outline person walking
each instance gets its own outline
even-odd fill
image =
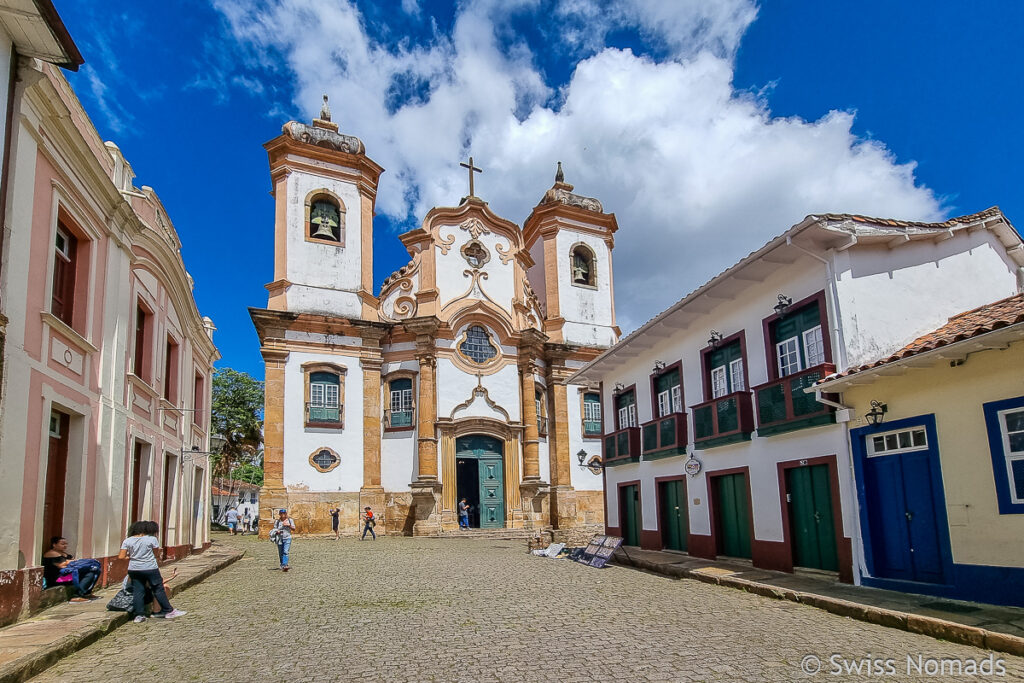
[[[75,559],[73,554],[68,553],[68,542],[64,537],[54,536],[51,540],[50,549],[43,554],[42,559],[46,587],[53,587],[61,583],[70,582],[75,592],[75,596],[71,598],[71,603],[80,603],[87,602],[99,596],[92,595],[92,590],[101,575],[101,563],[94,559]]]
[[[232,536],[235,535],[239,520],[239,514],[236,508],[232,507],[227,511],[225,516],[226,522]]]
[[[465,529],[469,529],[469,509],[470,507],[467,502],[466,498],[462,498],[458,504],[459,524],[460,528]]]
[[[251,524],[252,520],[251,513],[247,508],[243,518],[243,524],[242,531],[243,535],[251,531]]]
[[[289,552],[292,539],[292,534],[296,528],[294,521],[288,515],[287,510],[281,508],[278,519],[274,522],[275,541],[278,546],[280,563],[280,567],[283,572],[289,572]]]
[[[332,518],[332,527],[335,537],[335,541],[340,539],[339,527],[339,523],[340,507],[336,505],[337,506],[328,510]]]
[[[153,613],[152,617],[171,619],[186,615],[186,611],[174,609],[169,602],[164,587],[164,582],[160,572],[154,552],[160,546],[156,536],[159,532],[159,525],[153,521],[140,521],[132,524],[118,554],[120,560],[129,559],[128,574],[132,581],[133,610],[135,623],[145,622],[145,602],[147,586],[160,607],[160,611]]]
[[[374,528],[376,522],[371,507],[365,507],[363,516],[364,524],[363,532],[360,540],[365,540],[365,536],[368,531],[372,535],[372,541],[376,539]]]

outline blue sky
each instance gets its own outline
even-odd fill
[[[262,375],[262,361],[246,307],[266,305],[265,283],[272,279],[273,205],[263,143],[278,135],[284,121],[312,119],[323,91],[329,93],[335,122],[364,140],[369,155],[384,166],[375,221],[375,283],[408,261],[396,234],[417,225],[431,205],[454,205],[467,189],[459,161],[471,154],[482,168],[476,191],[501,215],[521,223],[552,182],[555,161],[561,160],[577,192],[599,198],[619,219],[615,259],[617,309],[626,332],[811,212],[844,211],[913,219],[939,219],[999,204],[1011,219],[1024,224],[1024,202],[1016,160],[1024,157],[1024,134],[1019,123],[1023,58],[1013,43],[1024,26],[1024,3],[933,1],[810,2],[575,0],[345,2],[290,0],[142,3],[126,0],[57,0],[57,7],[87,61],[78,74],[67,74],[103,138],[115,141],[135,168],[137,184],[155,187],[180,234],[200,311],[214,318],[223,365]]]

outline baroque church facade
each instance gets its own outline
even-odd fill
[[[497,215],[473,192],[470,160],[470,193],[455,207],[433,207],[418,227],[399,236],[410,255],[409,263],[386,279],[375,296],[372,278],[375,197],[382,168],[367,156],[363,143],[332,123],[326,107],[311,125],[291,121],[267,144],[275,205],[275,270],[266,309],[250,308],[265,363],[265,481],[261,496],[261,519],[270,520],[275,509],[287,508],[303,533],[330,530],[329,508],[340,507],[342,529],[356,529],[361,509],[371,505],[387,533],[430,535],[458,528],[457,502],[465,497],[471,508],[471,526],[485,528],[568,528],[604,524],[601,461],[601,386],[568,384],[568,377],[617,341],[611,260],[617,221],[597,200],[574,194],[559,166],[554,183],[521,226]]]

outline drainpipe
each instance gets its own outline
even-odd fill
[[[860,515],[856,487],[856,482],[849,426],[841,431],[848,461],[850,485],[848,495],[852,510],[851,529],[851,559],[854,585],[860,585],[862,576],[866,572],[861,545],[863,537],[859,525]],[[832,329],[835,344],[833,348],[838,350],[837,370],[842,371],[848,367],[848,358],[842,329],[837,286],[831,259],[827,259],[793,242],[792,237],[787,237],[787,244],[799,250],[824,264],[828,283],[826,291],[826,305],[832,309],[833,316]],[[848,410],[846,422],[852,416],[853,410],[848,406],[822,398],[821,391],[817,390],[815,394],[816,400],[839,410]],[[849,242],[841,248],[845,249],[857,243],[857,237],[852,234]]]

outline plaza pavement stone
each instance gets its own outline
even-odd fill
[[[906,656],[980,661],[990,656],[1004,660],[1007,681],[1024,676],[1024,659],[838,616],[807,606],[686,579],[678,580],[622,567],[595,569],[567,561],[531,557],[519,541],[427,539],[388,537],[372,541],[295,538],[290,573],[278,571],[275,546],[252,537],[218,536],[217,541],[246,549],[245,558],[174,599],[174,605],[190,613],[179,620],[130,624],[53,666],[35,680],[148,681],[327,681],[350,680],[397,681],[745,681],[866,680],[878,675],[831,675],[829,657],[837,653],[851,661],[870,657],[896,660],[894,680],[980,680],[969,676],[906,676]],[[806,655],[819,656],[823,670],[812,678],[800,670]]]

